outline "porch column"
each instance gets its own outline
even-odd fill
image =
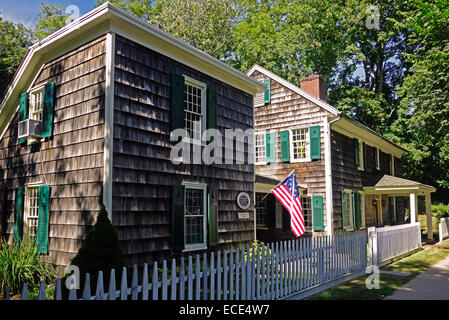
[[[433,225],[432,220],[431,201],[431,196],[430,192],[429,192],[425,194],[426,209],[427,223],[427,239],[429,240],[433,240]]]
[[[417,196],[415,193],[411,193],[410,196],[410,223],[414,223],[418,220],[416,220],[417,216],[417,204],[418,204],[417,200]]]

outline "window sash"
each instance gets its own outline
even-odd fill
[[[184,215],[184,237],[185,249],[188,250],[202,248],[206,246],[207,232],[207,191],[207,185],[193,185],[186,185],[185,190]],[[189,201],[191,196],[195,196],[197,201],[193,201],[192,205],[190,209],[196,210],[196,212],[188,211],[190,206]]]
[[[24,231],[24,236],[25,236],[31,239],[35,239],[37,234],[38,217],[39,197],[39,186],[26,187],[25,198],[25,205],[24,224],[26,227]]]
[[[30,111],[29,118],[33,120],[43,121],[42,120],[43,111],[44,93],[44,87],[42,87],[31,91],[30,98]]]
[[[255,160],[256,164],[261,163],[266,163],[266,134],[256,134],[255,137]]]
[[[302,197],[301,199],[304,222],[306,230],[310,231],[313,227],[313,219],[312,202],[311,197]]]
[[[256,213],[256,224],[257,226],[266,227],[267,225],[267,201],[266,194],[262,193],[256,193],[256,207],[255,205]]]
[[[309,152],[309,132],[308,128],[300,128],[296,129],[291,129],[291,155],[292,161],[299,161],[308,159],[310,157]]]
[[[205,128],[206,106],[206,88],[205,84],[200,83],[192,79],[185,77],[184,102],[185,119],[184,117],[185,128],[189,135],[191,140],[197,141],[201,141],[202,137],[203,129]]]

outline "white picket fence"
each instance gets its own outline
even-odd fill
[[[440,219],[439,228],[439,240],[440,242],[449,237],[449,218],[442,218]]]
[[[162,264],[162,272],[158,269],[159,265],[155,261],[150,279],[148,264],[144,265],[139,282],[137,266],[133,266],[131,287],[128,286],[127,269],[123,267],[119,289],[116,285],[115,270],[111,270],[107,293],[103,279],[103,272],[99,272],[95,292],[92,296],[90,276],[86,274],[82,295],[73,287],[69,292],[68,300],[150,300],[274,300],[287,298],[310,291],[315,293],[327,289],[329,284],[336,285],[340,279],[344,281],[351,275],[359,275],[365,272],[367,264],[367,231],[360,231],[340,235],[309,238],[269,244],[262,247],[206,254],[187,257],[187,264],[182,257],[179,261],[172,259],[170,270],[165,259]],[[62,300],[61,280],[57,278],[54,299]],[[41,282],[38,300],[45,300],[45,284]],[[28,300],[28,286],[24,285],[22,292],[22,300]],[[4,299],[9,300],[9,289],[4,287],[5,294]]]
[[[373,228],[368,228],[369,260],[371,265],[383,266],[391,262],[395,258],[419,248],[422,244],[421,239],[421,232],[420,223],[414,223],[412,224],[406,224],[395,226],[379,228],[371,227]]]

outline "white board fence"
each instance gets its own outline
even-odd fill
[[[202,255],[188,256],[187,260],[172,260],[169,267],[166,259],[162,263],[162,270],[157,262],[153,263],[152,274],[145,263],[140,276],[135,265],[132,270],[131,284],[129,288],[126,268],[123,268],[120,282],[116,282],[115,270],[110,271],[109,283],[105,292],[106,285],[103,280],[103,271],[99,272],[94,295],[91,291],[90,275],[86,274],[83,290],[70,289],[68,300],[237,300],[270,300],[285,299],[308,291],[319,292],[320,287],[327,289],[327,284],[346,280],[349,275],[357,275],[365,272],[367,264],[367,231],[360,231],[340,235],[309,238],[269,244],[262,247],[211,253]],[[62,300],[61,279],[56,280],[54,300]],[[45,284],[41,282],[38,300],[45,300]],[[22,300],[28,300],[28,287],[25,283],[22,292]],[[9,289],[4,287],[4,299],[9,300]]]
[[[406,224],[388,227],[378,228],[372,227],[368,229],[368,238],[369,264],[372,265],[383,266],[391,262],[395,258],[419,248],[422,244],[420,223],[413,223],[411,224]]]
[[[440,242],[444,240],[449,237],[449,218],[442,218],[440,219],[439,228],[439,240]]]

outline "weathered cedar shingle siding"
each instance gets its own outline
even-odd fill
[[[331,115],[328,111],[317,105],[307,100],[291,90],[277,82],[271,79],[271,103],[264,106],[255,107],[255,133],[275,132],[276,163],[268,165],[256,165],[257,174],[282,180],[294,169],[296,170],[297,181],[300,186],[306,188],[309,195],[322,195],[324,202],[324,226],[326,226],[326,213],[325,166],[324,129],[323,124],[326,118]],[[281,149],[280,132],[286,130],[293,128],[309,128],[312,126],[320,126],[321,152],[321,159],[298,163],[284,163],[281,159]],[[261,80],[267,77],[256,70],[251,76],[257,80]],[[288,233],[287,238],[295,238],[288,226],[285,231]]]
[[[360,170],[355,166],[354,155],[354,146],[353,139],[335,131],[331,130],[332,169],[333,192],[334,212],[334,226],[335,230],[342,230],[342,216],[341,199],[343,190],[348,189],[354,192],[362,191],[362,187],[367,185],[368,177],[380,175],[389,174],[389,161],[388,155],[380,150],[380,170],[376,170],[374,162],[374,155],[375,149],[367,144],[366,146],[367,168],[364,170]],[[366,212],[366,226],[374,225],[375,221],[370,207]],[[402,170],[402,163],[400,159],[396,159],[396,168],[398,168],[396,175],[400,177]],[[386,205],[384,208],[385,219],[387,219],[388,209],[388,197],[386,197]],[[401,218],[403,214],[403,201],[401,198],[399,207]],[[366,206],[371,207],[372,196],[366,198]],[[391,222],[388,217],[388,223],[392,223]],[[383,223],[387,223],[384,219]]]
[[[219,249],[248,245],[253,239],[253,220],[238,220],[236,198],[239,192],[244,191],[253,195],[254,165],[173,165],[170,159],[170,152],[173,145],[170,141],[170,74],[175,73],[196,79],[216,89],[218,94],[218,128],[224,135],[224,129],[252,129],[253,122],[252,96],[131,41],[118,36],[116,38],[115,79],[113,179],[113,223],[118,231],[127,262],[140,264],[170,256],[171,214],[171,186],[185,181],[200,182],[215,186],[218,190],[218,231]]]
[[[18,142],[18,114],[16,114],[0,143],[0,173],[1,189],[6,193],[6,200],[2,205],[2,215],[6,214],[8,223],[6,233],[11,244],[14,218],[14,189],[27,183],[40,182],[51,186],[51,198],[49,218],[49,262],[62,266],[68,266],[81,245],[82,240],[90,226],[94,223],[102,201],[102,185],[103,173],[105,58],[105,37],[102,37],[44,65],[32,86],[34,87],[54,80],[56,87],[56,94],[54,110],[53,135],[45,142],[19,147]]]

